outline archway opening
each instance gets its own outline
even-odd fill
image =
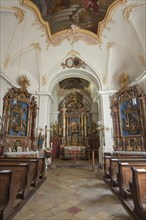
[[[98,160],[99,155],[98,152],[100,144],[99,143],[99,134],[98,130],[99,112],[99,108],[98,104],[94,101],[96,94],[96,89],[93,82],[86,80],[82,78],[75,77],[71,77],[62,80],[57,83],[52,92],[52,95],[55,102],[51,104],[50,127],[50,144],[52,147],[52,159],[69,159],[73,160],[80,159],[92,159],[92,151],[95,150],[95,158]]]

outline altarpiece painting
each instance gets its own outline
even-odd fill
[[[146,97],[143,92],[141,88],[139,86],[135,85],[136,86],[127,87],[121,90],[114,95],[111,99],[111,107],[113,120],[114,134],[114,150],[129,151],[146,151]]]
[[[31,96],[30,92],[29,94],[25,87],[21,87],[23,88],[14,88],[10,89],[4,97],[3,108],[3,112],[4,128],[6,132],[6,145],[4,150],[8,152],[8,148],[11,152],[15,151],[18,146],[22,146],[22,151],[25,151],[27,147],[31,150],[36,148],[35,126],[36,125],[37,105],[36,101],[34,96]]]

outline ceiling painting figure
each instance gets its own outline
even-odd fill
[[[76,25],[82,29],[84,29],[92,32],[96,34],[97,34],[98,28],[98,23],[104,19],[106,15],[107,9],[111,6],[113,2],[116,2],[116,0],[32,0],[32,1],[38,8],[39,9],[44,20],[48,22],[50,27],[51,33],[52,35],[55,34],[60,31],[71,28],[72,24]]]
[[[60,82],[59,83],[60,88],[63,89],[67,89],[65,90],[70,89],[81,89],[79,90],[83,89],[88,88],[90,84],[88,81],[80,78],[70,78],[63,80]]]

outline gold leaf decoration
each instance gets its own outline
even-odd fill
[[[120,74],[119,79],[119,85],[121,89],[127,87],[129,83],[129,75],[128,74],[123,72],[124,73]]]
[[[18,84],[24,89],[25,89],[29,86],[31,85],[30,82],[30,81],[26,75],[20,75],[18,78]]]

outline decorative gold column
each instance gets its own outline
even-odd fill
[[[65,114],[66,111],[65,104],[62,109],[63,113],[63,139],[64,145],[66,141],[65,142],[66,130],[65,132],[66,126],[66,112]]]
[[[84,138],[84,121],[83,114],[81,114],[81,137]]]
[[[143,117],[143,121],[144,125],[145,125],[146,125],[146,100],[146,96],[142,96],[144,97],[140,97],[141,103],[142,103]],[[145,130],[144,133],[146,133],[146,126],[143,126]]]
[[[68,138],[69,134],[69,119],[66,115],[66,133],[67,133],[66,135]]]
[[[86,113],[84,116],[84,135],[86,139],[87,136],[87,122]]]

